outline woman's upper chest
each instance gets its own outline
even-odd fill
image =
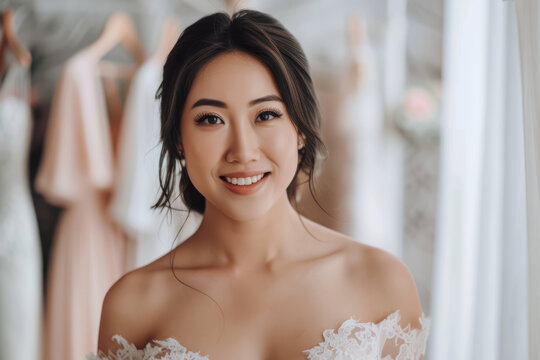
[[[226,359],[305,359],[304,351],[316,346],[322,339],[324,329],[337,328],[351,316],[369,321],[381,320],[387,310],[378,308],[374,299],[369,296],[368,283],[363,290],[362,285],[344,273],[346,268],[334,265],[330,267],[321,266],[294,270],[277,278],[260,274],[249,276],[226,277],[206,283],[200,278],[184,273],[182,280],[205,294],[192,290],[179,283],[169,285],[179,287],[178,292],[170,291],[171,297],[161,312],[150,340],[173,337],[189,350],[197,351],[213,360]]]

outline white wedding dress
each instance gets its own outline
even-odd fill
[[[32,132],[32,121],[29,100],[29,70],[12,61],[5,75],[0,88],[0,359],[19,359],[36,360],[40,358],[41,349],[42,307],[42,261],[38,227],[28,180],[28,156]]]
[[[422,314],[420,321],[421,329],[413,329],[409,326],[402,328],[399,324],[401,313],[397,310],[378,323],[368,322],[360,322],[351,318],[342,323],[338,330],[330,329],[323,331],[323,341],[314,347],[303,352],[308,360],[419,360],[423,358],[431,321]],[[86,360],[211,360],[208,356],[202,355],[198,352],[189,351],[174,339],[158,340],[148,343],[144,349],[138,349],[120,335],[116,335],[112,338],[122,347],[116,353],[88,355]]]

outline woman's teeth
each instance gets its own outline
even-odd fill
[[[260,175],[250,177],[242,178],[233,178],[225,177],[226,181],[230,183],[236,185],[242,185],[240,186],[246,185],[250,185],[256,183],[261,180],[264,176],[264,174],[258,174]]]

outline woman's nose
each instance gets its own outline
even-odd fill
[[[259,148],[259,143],[256,132],[250,125],[242,124],[243,125],[232,126],[230,127],[229,142],[226,155],[226,161],[232,163],[234,162],[239,163],[247,163],[258,160],[260,155]]]

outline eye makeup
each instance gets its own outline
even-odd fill
[[[220,115],[216,113],[208,112],[204,112],[196,116],[194,121],[198,125],[219,125],[224,123]],[[262,122],[267,122],[272,120],[281,118],[284,115],[282,111],[276,108],[264,108],[259,110],[255,121]],[[259,119],[262,115],[266,117],[267,116],[272,116],[271,119]]]
[[[260,115],[268,115],[273,116],[273,119],[279,118],[281,118],[283,115],[283,111],[282,113],[279,109],[273,108],[266,108],[259,111],[256,119],[258,119],[262,116]],[[272,119],[269,119],[265,120],[261,119],[260,122],[264,122],[272,120]]]
[[[223,121],[219,115],[215,113],[210,113],[206,112],[197,115],[194,120],[197,125],[217,125],[221,124],[219,122],[223,123]]]

